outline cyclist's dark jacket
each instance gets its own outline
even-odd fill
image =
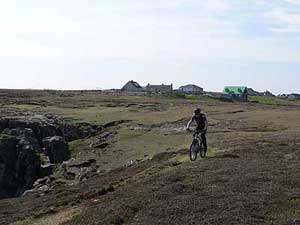
[[[198,116],[194,115],[192,119],[192,120],[196,122],[197,126],[197,128],[195,129],[199,130],[203,130],[205,128],[206,124],[207,118],[205,114],[202,113]]]

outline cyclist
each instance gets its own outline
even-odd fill
[[[206,135],[208,127],[208,121],[206,116],[202,111],[200,108],[198,108],[194,110],[194,113],[191,119],[188,123],[186,129],[186,130],[190,131],[190,125],[195,121],[197,126],[195,132],[197,132],[201,133],[201,136],[203,143],[204,150],[206,153],[207,149],[207,142]]]

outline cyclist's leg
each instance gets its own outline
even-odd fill
[[[207,151],[207,144],[206,131],[202,133],[201,136],[202,141],[204,149],[204,151]]]

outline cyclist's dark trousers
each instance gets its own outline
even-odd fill
[[[205,130],[202,134],[201,132],[201,137],[203,144],[204,150],[207,151],[207,140],[206,136],[207,130]],[[198,131],[201,131],[201,129],[197,128]]]
[[[201,134],[201,138],[203,143],[204,150],[207,151],[207,143],[206,134],[206,130],[205,132]]]

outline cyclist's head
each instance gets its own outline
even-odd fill
[[[201,111],[201,110],[202,109],[198,108],[194,110],[194,114],[196,115],[200,115]]]

